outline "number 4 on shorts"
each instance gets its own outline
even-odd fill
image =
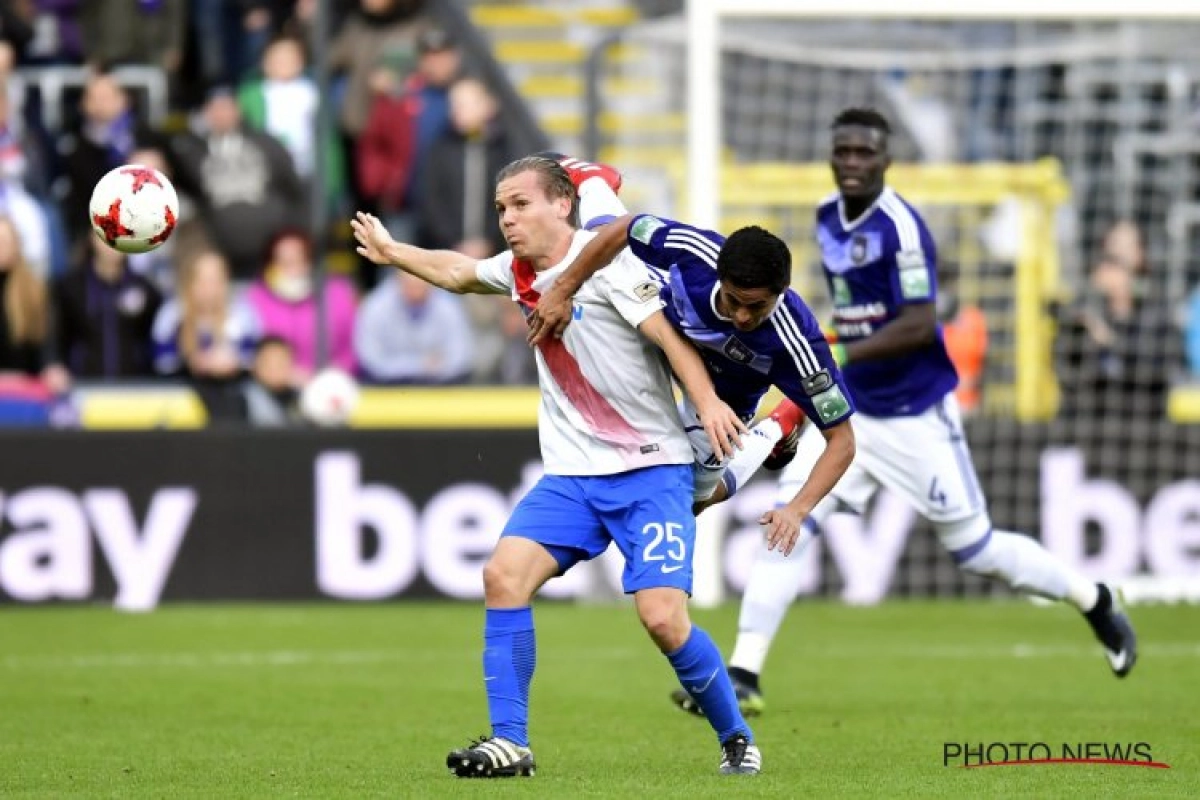
[[[939,487],[937,477],[934,477],[931,482],[928,495],[928,499],[941,506],[945,507],[947,503],[946,493]]]

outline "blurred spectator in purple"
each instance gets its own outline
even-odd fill
[[[406,273],[396,272],[380,283],[364,300],[355,327],[355,348],[363,381],[376,384],[451,384],[467,382],[471,374],[473,345],[470,323],[461,299]]]
[[[153,330],[155,370],[164,375],[177,375],[186,377],[206,407],[210,420],[242,419],[245,412],[240,382],[251,366],[260,333],[258,318],[249,304],[232,295],[227,264],[218,253],[209,251],[194,258],[181,275],[178,294],[166,303],[157,314]]]
[[[306,196],[287,151],[270,135],[244,128],[236,101],[226,89],[213,92],[203,111],[203,122],[199,132],[184,134],[173,140],[174,161],[178,166],[177,185],[197,200],[201,217],[216,247],[227,258],[235,281],[249,281],[258,275],[263,254],[278,231],[299,225],[305,217]]]
[[[148,280],[129,271],[125,256],[102,243],[96,236],[90,236],[91,256],[83,265],[58,278],[53,284],[53,303],[55,323],[55,364],[63,366],[76,378],[93,379],[114,379],[153,376],[151,331],[154,319],[162,303],[161,294]]]
[[[307,235],[298,231],[284,231],[276,237],[269,250],[269,261],[260,278],[249,288],[247,297],[257,314],[264,334],[279,336],[290,344],[295,354],[297,386],[317,369],[317,299],[314,294],[312,242]],[[357,299],[351,284],[343,277],[330,275],[324,283],[324,301],[329,363],[352,375],[356,373],[356,360],[354,350],[354,328]]]
[[[503,249],[505,244],[495,218],[493,182],[498,171],[515,157],[499,117],[499,105],[483,83],[475,79],[465,78],[455,83],[450,92],[451,128],[433,143],[422,168],[417,211],[417,245],[430,249],[451,249],[477,259],[487,258]]]
[[[80,7],[80,20],[87,62],[105,68],[128,64],[159,66],[172,76],[181,66],[187,14],[187,0],[86,0]]]
[[[262,77],[243,82],[238,94],[238,102],[244,120],[250,129],[265,131],[281,143],[289,152],[295,169],[300,178],[307,182],[312,180],[317,162],[317,124],[318,96],[316,83],[305,74],[306,56],[303,42],[294,37],[284,36],[271,41],[262,55]],[[341,148],[337,143],[331,140],[324,164],[326,188],[331,199],[341,198],[344,189],[344,173]]]
[[[260,340],[256,349],[251,376],[243,385],[242,389],[245,400],[246,419],[253,427],[287,427],[308,425],[299,409],[299,387],[293,382],[296,371],[294,354],[289,343],[279,336],[266,336]]]
[[[83,40],[79,22],[79,10],[85,0],[34,0],[33,37],[26,50],[24,62],[34,64],[77,64],[83,61]]]

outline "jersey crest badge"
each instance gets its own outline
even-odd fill
[[[731,360],[741,364],[748,364],[752,362],[756,354],[734,337],[730,337],[725,343],[722,348],[722,352]]]
[[[857,267],[866,261],[869,249],[867,237],[860,235],[855,235],[852,240],[849,253],[851,262]]]

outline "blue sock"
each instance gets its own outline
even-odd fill
[[[734,734],[741,733],[753,740],[753,736],[740,711],[734,690],[718,649],[707,633],[694,625],[691,634],[683,646],[667,656],[682,685],[696,701],[722,742]]]
[[[485,647],[483,655],[484,678],[493,737],[501,737],[522,746],[528,746],[528,701],[530,684],[536,662],[536,648],[532,609],[527,607],[510,609],[485,609]]]

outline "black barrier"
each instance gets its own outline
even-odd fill
[[[6,434],[0,443],[0,595],[24,601],[119,598],[136,606],[160,599],[309,599],[321,596],[355,597],[355,581],[368,597],[451,592],[452,585],[433,586],[421,566],[420,525],[456,525],[469,530],[478,521],[481,554],[489,549],[527,465],[538,463],[536,433],[523,430],[478,432],[259,432]],[[402,561],[389,569],[354,571],[356,562]]]
[[[514,502],[540,473],[535,431],[349,431],[69,433],[5,433],[0,444],[0,600],[23,602],[114,600],[129,607],[148,607],[160,600],[273,599],[383,599],[412,596],[479,597],[481,566]],[[1084,570],[1110,577],[1143,573],[1175,577],[1200,576],[1200,429],[1158,425],[1133,426],[1089,448],[1072,444],[1065,428],[992,422],[973,424],[969,433],[995,525],[1037,534],[1057,553]],[[983,583],[960,575],[897,499],[884,499],[863,519],[845,518],[814,550],[808,591],[838,593],[866,602],[892,591],[920,595],[982,592]],[[772,483],[759,479],[718,511],[722,573],[733,590],[740,589],[757,532],[754,520],[773,500]],[[568,597],[586,587],[563,584],[561,593]]]

